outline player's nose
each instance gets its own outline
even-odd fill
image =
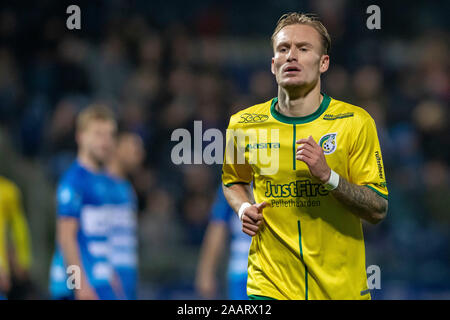
[[[287,55],[287,62],[298,61],[296,50],[296,49],[291,47]]]

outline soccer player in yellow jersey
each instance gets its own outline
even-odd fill
[[[291,12],[281,17],[272,36],[274,55],[270,68],[278,84],[278,97],[238,112],[231,117],[227,134],[227,144],[222,176],[224,193],[230,205],[237,213],[242,222],[242,230],[253,237],[249,253],[247,293],[251,299],[370,299],[365,263],[365,252],[361,218],[375,225],[386,217],[388,204],[386,183],[381,152],[374,121],[366,111],[359,107],[334,99],[321,92],[320,75],[328,70],[330,38],[325,26],[314,16]],[[243,153],[243,161],[235,160],[235,154]],[[236,132],[245,132],[242,140]],[[249,188],[253,181],[253,191]]]
[[[27,277],[31,262],[30,241],[28,226],[22,208],[20,191],[16,185],[11,181],[5,178],[0,176],[0,296],[8,294],[11,284],[11,273],[14,272],[18,277],[22,278]],[[10,258],[8,255],[8,232],[10,230],[12,242],[14,245],[14,268],[12,271],[9,264]]]

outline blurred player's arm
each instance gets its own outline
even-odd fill
[[[195,282],[196,288],[199,293],[203,298],[212,299],[216,296],[217,287],[216,276],[217,267],[224,251],[227,235],[227,226],[225,222],[219,221],[211,221],[208,226],[202,245],[199,262],[197,270]]]
[[[0,267],[0,296],[5,294],[10,290],[11,282],[10,284],[10,279],[8,274],[4,268]]]
[[[32,260],[30,238],[29,228],[25,217],[21,199],[20,191],[17,189],[12,195],[9,208],[9,223],[15,252],[14,257],[14,267],[12,271],[20,280],[26,280],[29,276],[29,272]]]
[[[5,219],[4,218],[3,212],[0,211],[0,294],[8,292],[10,288],[9,267],[7,258],[6,233]],[[1,206],[0,209],[1,211]]]
[[[121,300],[125,300],[126,298],[126,296],[124,290],[123,284],[118,273],[114,270],[110,281],[110,284],[113,289],[115,295],[117,299]]]
[[[63,253],[64,259],[67,266],[74,265],[79,266],[81,275],[81,285],[80,289],[75,289],[75,297],[79,300],[87,300],[98,299],[97,295],[90,285],[86,277],[81,261],[79,248],[77,238],[77,234],[79,227],[79,222],[77,218],[67,217],[59,217],[57,223],[57,241]]]

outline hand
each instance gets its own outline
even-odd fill
[[[251,236],[255,236],[263,223],[263,216],[262,212],[264,208],[269,204],[265,201],[258,204],[254,204],[244,210],[242,217],[242,231],[247,234]]]
[[[322,149],[314,140],[311,135],[306,139],[301,139],[296,141],[296,144],[301,144],[297,149],[296,155],[296,159],[302,161],[306,163],[312,176],[316,178],[323,183],[325,183],[330,179],[331,170],[328,165],[326,161],[325,156]]]
[[[214,276],[214,275],[203,272],[205,273],[200,273],[197,277],[195,283],[196,289],[201,297],[202,297],[206,299],[212,299],[216,296],[217,286],[216,280]]]
[[[98,300],[98,297],[95,291],[86,280],[81,283],[80,289],[75,289],[75,299],[78,300]]]

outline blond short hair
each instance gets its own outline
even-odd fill
[[[295,12],[291,12],[281,16],[278,21],[275,29],[271,37],[271,42],[273,47],[275,37],[281,29],[285,27],[290,25],[299,24],[308,25],[312,27],[320,34],[322,42],[323,50],[323,54],[328,54],[331,46],[331,39],[329,34],[327,30],[320,20],[318,16],[314,14],[302,13]]]
[[[110,108],[105,105],[99,104],[92,104],[84,109],[78,114],[76,122],[76,128],[78,132],[85,130],[90,122],[97,120],[104,121],[109,121],[115,125],[117,124],[114,113]]]

